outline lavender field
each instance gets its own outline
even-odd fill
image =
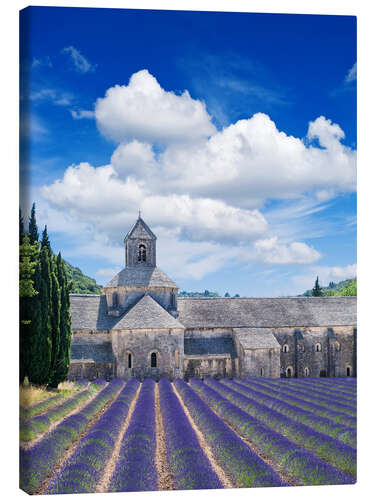
[[[20,435],[20,488],[31,494],[86,493],[120,491],[135,491],[315,485],[352,484],[356,481],[356,378],[313,379],[280,379],[250,378],[232,380],[192,379],[187,383],[179,379],[173,382],[163,379],[158,382],[148,379],[141,383],[135,379],[126,382],[121,379],[112,380],[80,381],[78,391],[69,398],[52,397],[27,409],[21,408]]]

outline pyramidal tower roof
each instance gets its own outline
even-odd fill
[[[126,235],[124,240],[131,239],[150,239],[155,240],[157,239],[155,235],[151,230],[147,224],[145,223],[140,214],[139,215],[137,220],[135,223]]]

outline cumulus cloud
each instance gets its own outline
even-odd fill
[[[74,46],[69,46],[62,49],[61,53],[68,55],[75,71],[84,74],[96,71],[97,66],[89,62],[88,59],[83,56]]]
[[[167,144],[173,142],[185,142],[207,137],[216,131],[206,110],[205,104],[198,100],[192,99],[187,89],[180,95],[164,90],[153,76],[145,69],[132,75],[128,84],[123,86],[117,85],[107,90],[105,97],[97,100],[95,108],[96,119],[99,130],[108,138],[118,142],[128,142],[136,139],[143,142],[160,143]]]
[[[356,80],[357,78],[357,63],[355,63],[350,70],[349,70],[347,75],[346,76],[345,81],[348,83],[350,83]]]
[[[265,262],[271,264],[309,264],[316,261],[321,257],[320,253],[310,246],[302,242],[293,242],[288,245],[279,243],[278,238],[276,237],[256,241],[254,245],[256,251],[259,257]]]
[[[230,125],[219,131],[215,129],[203,103],[190,97],[187,91],[180,95],[164,90],[146,69],[133,75],[127,86],[114,86],[95,104],[95,116],[99,130],[108,138],[118,142],[108,165],[95,167],[85,162],[68,167],[62,178],[42,188],[42,195],[56,211],[63,211],[73,220],[84,221],[90,241],[76,249],[81,255],[102,256],[111,261],[111,265],[120,265],[123,257],[119,252],[123,236],[136,217],[139,209],[149,224],[171,245],[168,252],[167,269],[174,267],[174,276],[186,273],[197,279],[204,273],[217,270],[229,261],[247,262],[256,261],[274,265],[311,264],[322,256],[317,250],[303,242],[303,226],[307,217],[326,208],[328,201],[341,192],[353,192],[356,187],[356,152],[342,143],[346,135],[339,125],[322,116],[309,123],[306,137],[297,138],[280,131],[268,115],[259,113]],[[73,118],[91,117],[91,111],[72,111]],[[171,250],[176,251],[180,264],[172,265]],[[293,226],[297,219],[302,220],[298,236]],[[277,200],[277,208],[268,210],[269,200]],[[111,251],[105,252],[105,245],[111,246]]]

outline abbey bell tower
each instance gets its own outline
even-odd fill
[[[138,219],[132,228],[125,237],[124,241],[125,245],[125,263],[126,267],[156,267],[156,237],[148,226],[139,215]]]

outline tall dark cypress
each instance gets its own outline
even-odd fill
[[[20,371],[20,382],[22,383],[24,379],[28,374],[28,369],[31,356],[30,352],[31,346],[31,340],[34,323],[34,304],[37,299],[38,293],[35,286],[35,277],[39,247],[37,243],[31,245],[28,234],[24,234],[22,244],[20,248],[19,283],[19,318],[20,336],[19,357],[20,363],[19,367]]]
[[[69,287],[65,268],[60,252],[56,258],[57,277],[60,289],[60,331],[59,348],[54,370],[50,383],[50,387],[57,387],[59,383],[66,379],[68,373],[70,361],[71,331],[70,301],[69,296]]]
[[[30,381],[42,385],[49,383],[51,365],[52,343],[52,329],[51,324],[52,302],[52,285],[51,270],[50,251],[47,245],[43,245],[40,251],[40,281],[38,285],[40,313],[40,329],[35,330],[35,336],[33,344],[32,362],[32,366],[30,370]]]
[[[38,227],[37,229],[36,216],[35,203],[33,203],[29,220],[29,226],[28,231],[30,239],[30,243],[32,244],[38,241],[39,240]]]
[[[60,286],[58,281],[56,259],[52,253],[50,254],[51,274],[51,344],[51,356],[50,379],[49,385],[51,386],[51,381],[55,380],[54,374],[57,368],[59,350],[60,346],[60,323],[61,301],[61,293]]]
[[[19,244],[22,245],[22,243],[24,232],[24,222],[21,210],[21,208],[19,208]]]

